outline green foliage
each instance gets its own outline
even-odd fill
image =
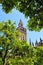
[[[32,17],[28,22],[27,27],[29,30],[34,31],[32,30],[39,31],[43,28],[43,22],[39,20],[36,21],[36,17]]]
[[[0,65],[2,65],[2,58],[0,58]]]
[[[15,40],[14,31],[15,31],[15,27],[13,23],[12,24],[10,20],[7,22],[0,22],[0,58],[1,56],[3,63],[2,61],[3,65],[4,65],[5,61],[6,58],[9,53],[9,49],[10,50],[13,48]]]
[[[33,65],[34,63],[34,59],[35,59],[34,55],[34,51],[33,47],[30,47],[26,42],[22,41],[23,42],[18,41],[18,43],[15,43],[14,48],[13,52],[12,50],[13,54],[13,57],[11,59],[10,57],[8,61],[9,65],[11,64],[14,65],[14,64],[17,65],[30,65],[28,64]]]
[[[37,46],[37,51],[36,55],[37,59],[37,65],[43,65],[43,47],[39,46],[38,48]]]
[[[14,6],[14,2],[11,0],[6,0],[8,1],[4,0],[2,2],[2,4],[3,8],[2,6],[3,11],[5,11],[7,13],[11,11]],[[5,3],[6,3],[6,4],[5,5]]]
[[[2,0],[0,2],[2,4],[2,8],[6,13],[9,13],[15,6],[17,10],[19,10],[20,12],[23,12],[27,18],[29,15],[30,19],[29,22],[31,23],[32,22],[33,24],[29,25],[29,23],[28,23],[28,28],[29,30],[36,30],[36,31],[39,31],[40,29],[43,28],[43,0],[8,0],[6,1],[6,0]],[[31,19],[34,18],[34,20]],[[36,23],[38,24],[36,25]],[[32,27],[32,26],[34,26]],[[37,27],[35,28],[35,27]],[[30,29],[30,28],[32,28]],[[33,27],[34,27],[34,28]]]
[[[12,24],[10,20],[7,22],[1,22],[0,25],[1,25],[0,28],[0,63],[3,65],[7,65],[5,64],[10,65],[15,65],[13,64],[18,65],[29,65],[30,63],[30,65],[34,64],[34,61],[33,60],[35,59],[34,54],[34,48],[29,46],[26,41],[21,41],[17,39],[16,40],[16,36],[18,33],[16,31],[15,27],[13,23]]]
[[[16,38],[16,35],[18,35],[18,31],[16,31],[15,25],[13,23],[12,24],[10,20],[6,22],[1,22],[0,25],[0,65],[43,65],[43,47],[40,46],[35,48],[31,46],[30,47],[26,41],[21,41]]]

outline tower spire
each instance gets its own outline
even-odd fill
[[[20,21],[18,25],[19,27],[23,26],[22,20],[20,18]]]

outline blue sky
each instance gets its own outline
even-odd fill
[[[6,13],[2,11],[2,7],[0,7],[0,22],[3,21],[9,20],[9,18],[12,22],[16,21],[16,25],[17,27],[20,20],[21,19],[23,23],[24,27],[26,27],[27,21],[29,18],[26,19],[23,13],[21,13],[15,9],[13,9],[11,13],[7,14]],[[27,30],[27,42],[28,40],[28,43],[30,38],[32,42],[36,42],[34,41],[38,40],[38,42],[41,37],[43,40],[43,29],[39,32],[31,31]]]

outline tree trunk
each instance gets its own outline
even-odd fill
[[[6,48],[4,57],[2,58],[3,64],[3,65],[7,65],[7,61],[5,60],[7,55],[8,49]]]
[[[4,65],[7,65],[7,61],[5,61]]]

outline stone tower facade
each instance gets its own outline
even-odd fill
[[[27,41],[27,37],[26,28],[23,27],[23,24],[21,19],[18,25],[17,29],[20,34],[18,35],[18,39],[21,40]]]

